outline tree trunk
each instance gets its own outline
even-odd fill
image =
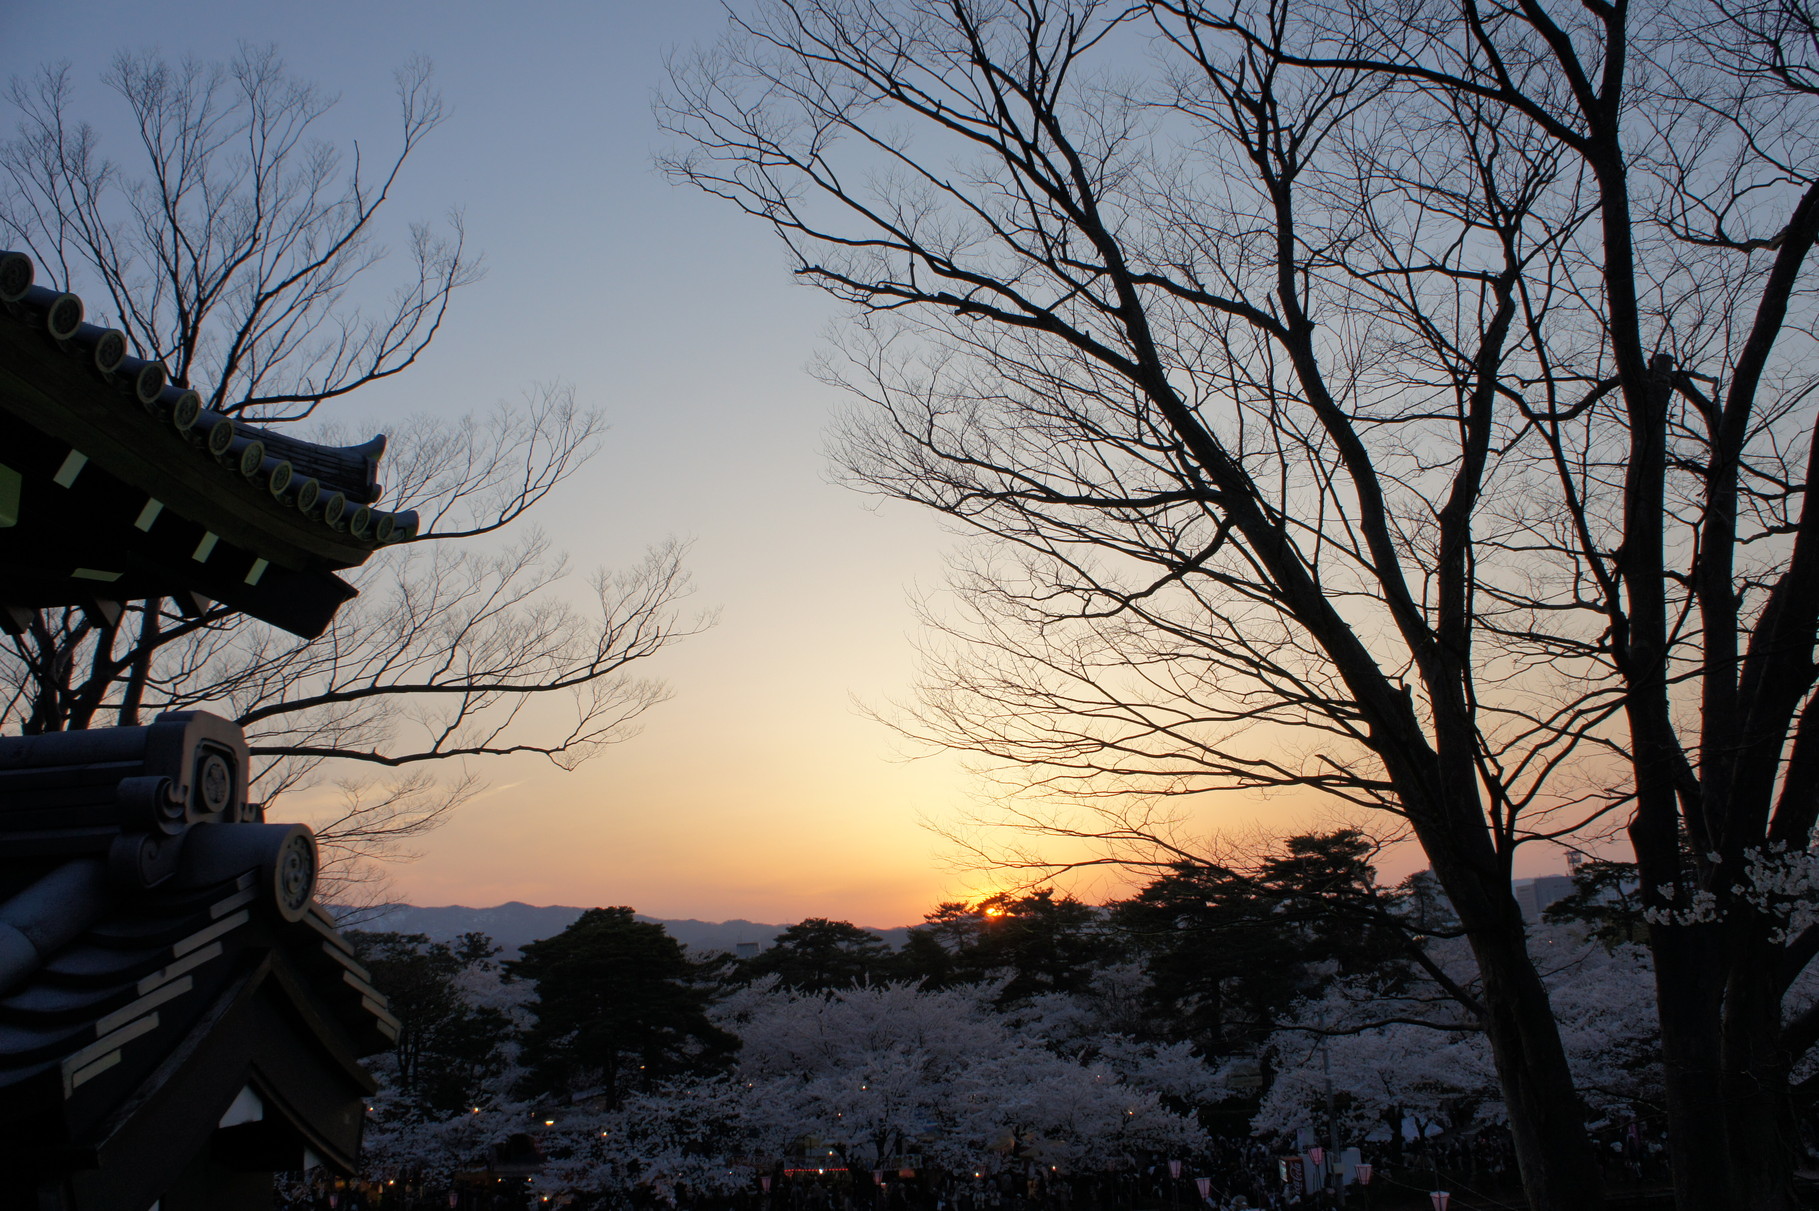
[[[1481,981],[1477,1012],[1487,1034],[1506,1105],[1513,1147],[1525,1192],[1533,1211],[1598,1211],[1604,1204],[1602,1177],[1585,1124],[1584,1105],[1577,1092],[1544,983],[1527,946],[1527,929],[1511,887],[1508,861],[1495,848],[1479,813],[1447,812],[1438,805],[1477,804],[1472,764],[1459,756],[1470,751],[1464,740],[1471,732],[1438,712],[1442,742],[1453,739],[1431,768],[1452,774],[1449,792],[1425,801],[1409,796],[1418,809],[1410,812],[1420,841],[1471,945]],[[1401,780],[1417,792],[1424,789],[1421,776]]]
[[[1717,960],[1722,937],[1717,925],[1656,923],[1650,925],[1650,944],[1654,959],[1668,1123],[1668,1140],[1677,1211],[1717,1211],[1732,1206],[1728,1158],[1731,1123],[1722,1110],[1725,1100],[1719,1060],[1723,992]]]
[[[1724,1097],[1722,1118],[1728,1127],[1728,1157],[1733,1194],[1731,1206],[1758,1211],[1786,1211],[1796,1205],[1792,1181],[1796,1134],[1788,1084],[1788,1059],[1781,1041],[1780,957],[1763,936],[1753,913],[1738,905],[1731,912],[1745,914],[1734,928],[1754,928],[1753,944],[1737,945],[1734,938],[1725,955],[1730,971],[1724,997],[1721,1051]]]
[[[1583,1106],[1575,1090],[1545,988],[1528,954],[1524,930],[1512,899],[1510,919],[1469,932],[1482,979],[1485,1022],[1507,1108],[1514,1148],[1524,1188],[1534,1211],[1592,1211],[1603,1206],[1602,1177],[1585,1130]]]

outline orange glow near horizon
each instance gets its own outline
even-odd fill
[[[877,725],[853,719],[851,761],[814,764],[822,779],[756,778],[744,754],[676,776],[694,727],[656,727],[573,774],[533,767],[517,779],[500,781],[422,843],[423,858],[390,868],[390,898],[424,906],[488,907],[510,901],[582,907],[622,905],[661,919],[744,920],[777,926],[819,916],[877,929],[915,924],[941,903],[958,901],[996,918],[1005,910],[985,901],[1030,890],[995,871],[957,867],[950,846],[932,827],[943,824],[935,803],[952,815],[977,810],[972,779],[949,757],[905,764],[886,761],[874,748],[889,742]],[[1283,801],[1234,794],[1225,804],[1208,803],[1195,821],[1208,836],[1249,837],[1337,826],[1316,811],[1291,812]],[[1095,867],[1052,882],[1056,890],[1096,904],[1129,895],[1148,875]],[[1427,864],[1417,845],[1404,841],[1379,858],[1380,881],[1391,886]],[[1561,859],[1537,851],[1519,876],[1559,872]],[[864,756],[877,763],[882,775],[866,771]],[[848,806],[863,795],[868,811]]]
[[[386,866],[372,896],[425,906],[626,905],[653,917],[785,924],[819,916],[879,929],[916,923],[938,904],[1022,895],[1041,872],[979,863],[955,836],[993,808],[957,756],[916,752],[869,716],[915,694],[916,592],[939,598],[954,537],[934,516],[830,484],[825,435],[849,400],[802,370],[839,306],[813,290],[793,289],[770,241],[698,191],[674,188],[653,172],[650,97],[670,47],[713,41],[726,19],[717,4],[523,5],[507,18],[427,21],[406,5],[302,6],[191,0],[176,44],[169,6],[94,0],[77,23],[60,6],[20,5],[5,25],[15,68],[69,59],[79,91],[75,116],[107,112],[101,76],[117,47],[159,45],[210,62],[275,41],[293,72],[344,100],[334,113],[336,140],[392,109],[393,69],[419,54],[435,60],[449,112],[400,179],[396,227],[373,235],[405,248],[412,221],[459,206],[469,247],[485,254],[491,272],[460,293],[435,344],[409,372],[323,406],[322,419],[364,437],[384,428],[403,451],[416,416],[480,413],[536,382],[567,383],[605,422],[597,455],[538,506],[514,541],[537,525],[570,560],[575,601],[585,600],[591,572],[634,565],[647,545],[682,538],[695,591],[683,609],[719,612],[713,628],[657,653],[632,671],[668,684],[672,697],[639,719],[640,729],[570,773],[525,756],[474,764],[487,785],[435,831],[407,843],[420,857]],[[1182,797],[1179,836],[1190,852],[1257,852],[1256,840],[1350,824],[1293,792]],[[1054,882],[1057,890],[1095,904],[1126,894],[1158,870],[1103,864]],[[280,798],[273,818],[317,821],[333,815],[339,791],[327,782]],[[1427,865],[1412,844],[1382,858],[1386,883]],[[1561,851],[1533,846],[1518,874],[1558,872]],[[567,724],[572,703],[553,694],[525,711]],[[1031,843],[1026,835],[988,836],[977,847],[988,854]],[[112,126],[107,147],[125,146],[129,127]]]
[[[941,852],[941,838],[919,827],[912,809],[843,820],[825,805],[804,814],[821,822],[815,843],[804,848],[800,830],[770,831],[761,825],[765,813],[713,812],[692,803],[668,813],[616,813],[610,806],[534,801],[514,788],[511,799],[474,805],[426,843],[422,860],[391,868],[391,898],[420,905],[487,907],[510,901],[582,907],[628,904],[640,913],[665,919],[744,920],[779,926],[819,916],[877,929],[914,925],[943,901],[978,905],[998,894],[1024,894],[977,882],[986,872],[957,871]],[[1144,881],[1142,876],[1099,869],[1054,883],[1057,890],[1096,904],[1126,896]],[[1427,864],[1417,846],[1403,842],[1379,861],[1379,881],[1391,886]],[[1538,851],[1517,870],[1519,878],[1560,872],[1563,863]],[[1264,824],[1270,817],[1252,802],[1228,808],[1232,826]],[[522,824],[553,828],[565,838],[554,844],[525,835]],[[1004,916],[1002,906],[982,907],[987,918]]]

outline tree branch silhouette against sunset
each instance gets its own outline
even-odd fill
[[[702,626],[678,612],[688,587],[680,543],[662,543],[626,570],[598,573],[580,593],[565,592],[568,562],[525,518],[587,465],[606,425],[566,384],[544,383],[489,411],[464,401],[461,415],[421,411],[373,455],[387,500],[419,514],[412,541],[389,547],[356,576],[362,591],[317,640],[298,641],[219,603],[152,598],[107,617],[77,608],[42,608],[0,644],[0,722],[30,733],[140,724],[158,711],[217,710],[246,730],[262,800],[318,788],[316,822],[337,899],[369,899],[384,870],[368,860],[393,857],[485,787],[477,761],[530,754],[570,770],[628,734],[668,691],[638,673],[649,656]],[[355,441],[354,401],[416,368],[442,330],[455,299],[481,276],[460,215],[404,227],[403,272],[386,282],[385,223],[424,146],[447,116],[429,64],[417,58],[396,72],[391,145],[326,142],[335,98],[290,72],[275,47],[244,44],[226,63],[120,52],[100,81],[124,108],[119,131],[82,121],[77,84],[67,63],[13,78],[5,97],[12,136],[0,143],[0,246],[28,251],[60,289],[83,294],[99,323],[117,325],[137,352],[233,420]]]
[[[924,506],[971,535],[907,733],[977,755],[1012,785],[1004,810],[1042,828],[1057,804],[1082,806],[1085,837],[1121,835],[1123,805],[1173,795],[1285,789],[1412,832],[1453,907],[1482,981],[1476,1019],[1489,1040],[1528,1197],[1546,1210],[1601,1206],[1600,1180],[1547,989],[1530,956],[1510,879],[1521,848],[1626,830],[1638,862],[1657,983],[1676,1197],[1681,1208],[1791,1207],[1797,1142],[1784,1000],[1819,941],[1802,911],[1814,829],[1819,525],[1806,497],[1819,383],[1811,255],[1819,225],[1819,19],[1805,2],[1378,6],[1362,0],[1106,3],[1083,0],[758,0],[738,5],[718,47],[676,64],[659,115],[678,140],[666,171],[751,215],[784,240],[796,276],[852,308],[827,373],[856,397],[835,456],[858,489]]]

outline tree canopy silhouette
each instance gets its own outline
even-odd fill
[[[511,977],[536,980],[535,1022],[525,1041],[525,1059],[536,1092],[582,1096],[595,1091],[612,1108],[627,1094],[679,1073],[710,1069],[731,1057],[738,1040],[712,1024],[706,1013],[711,990],[683,949],[659,924],[638,921],[630,907],[588,909],[561,934],[526,945],[520,958],[505,965]]]

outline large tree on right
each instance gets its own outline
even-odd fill
[[[1808,2],[1288,0],[746,0],[720,47],[678,67],[661,112],[682,141],[670,170],[771,225],[801,278],[852,304],[856,319],[827,370],[860,397],[838,455],[862,488],[929,506],[975,534],[912,729],[995,762],[1014,784],[1005,809],[1080,834],[1120,847],[1168,840],[1132,804],[1237,787],[1285,790],[1399,817],[1425,849],[1483,974],[1477,1013],[1494,1053],[1525,1182],[1537,1208],[1595,1207],[1602,1200],[1571,1074],[1509,883],[1520,846],[1625,826],[1639,862],[1658,981],[1678,1198],[1684,1208],[1790,1206],[1796,1138],[1789,1070],[1813,1033],[1788,991],[1819,943],[1798,909],[1818,806],[1819,536],[1807,493],[1819,377],[1812,257],[1819,207],[1819,22]]]

